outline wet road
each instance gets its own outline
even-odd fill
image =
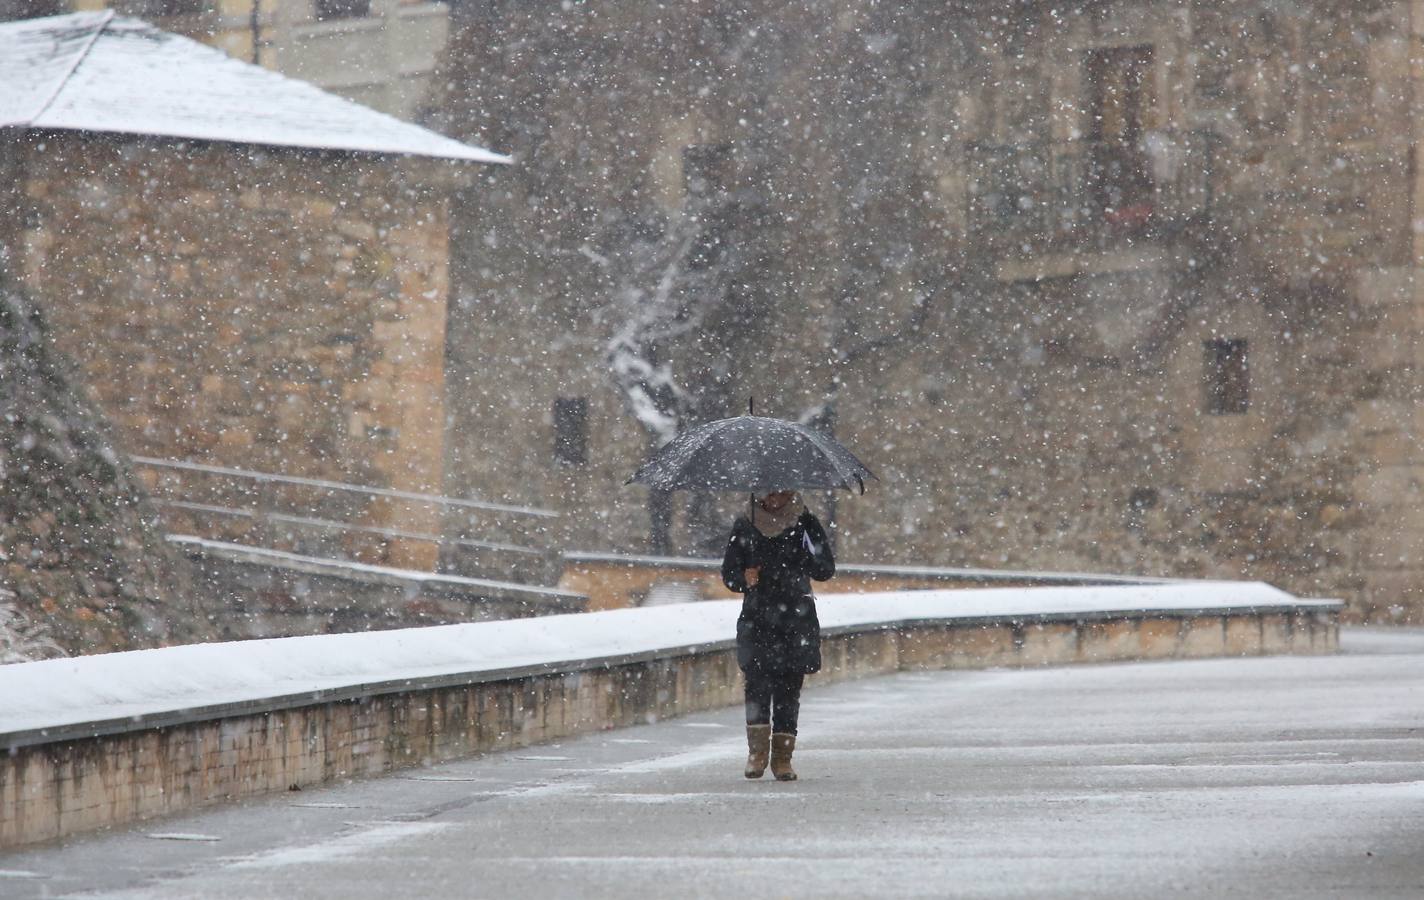
[[[242,804],[0,856],[0,897],[252,898],[611,897],[974,897],[1077,896],[1421,897],[1424,886],[1424,632],[1348,631],[1342,656],[1150,663],[1034,670],[904,674],[808,691],[803,708],[799,783],[747,782],[739,776],[744,742],[735,709]]]

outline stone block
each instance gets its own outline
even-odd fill
[[[1123,620],[1104,622],[1090,622],[1079,626],[1078,638],[1079,642],[1077,662],[1103,662],[1138,658],[1141,652],[1140,634],[1136,622]]]
[[[1259,617],[1261,633],[1261,653],[1266,654],[1280,654],[1289,652],[1291,645],[1291,624],[1288,616],[1276,614]]]
[[[1221,656],[1226,653],[1226,630],[1223,618],[1219,616],[1205,616],[1183,620],[1177,655],[1184,658],[1203,658]]]
[[[1149,618],[1138,621],[1138,639],[1143,659],[1160,659],[1171,658],[1177,655],[1182,624],[1179,620],[1170,618]]]
[[[1373,467],[1424,466],[1424,448],[1412,434],[1398,429],[1372,433],[1363,437],[1363,452],[1365,457]]]
[[[1237,656],[1258,655],[1262,653],[1264,645],[1263,624],[1258,616],[1250,615],[1240,615],[1227,617],[1225,628],[1225,652],[1229,655]]]
[[[1028,623],[1021,629],[1018,660],[1024,666],[1061,664],[1074,661],[1078,658],[1078,639],[1077,626],[1073,623]]]
[[[1402,505],[1419,506],[1420,499],[1424,499],[1424,467],[1409,465],[1380,465],[1362,473],[1353,479],[1351,486],[1357,501],[1377,509],[1386,509]]]

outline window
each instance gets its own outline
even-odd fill
[[[1107,48],[1088,51],[1086,58],[1086,79],[1088,114],[1088,136],[1090,140],[1132,146],[1139,141],[1146,126],[1152,99],[1152,85],[1151,74],[1153,49],[1149,46]]]
[[[587,447],[587,398],[559,398],[555,400],[553,412],[554,436],[554,456],[560,462],[571,465],[583,465],[588,462]]]
[[[1212,415],[1239,415],[1247,412],[1249,404],[1248,340],[1239,338],[1209,340],[1204,342],[1204,367],[1205,411]]]
[[[370,0],[316,0],[315,10],[316,18],[323,21],[339,19],[365,17],[370,15]]]
[[[1153,54],[1151,46],[1109,48],[1089,51],[1086,58],[1085,73],[1089,151],[1087,184],[1095,209],[1113,224],[1140,225],[1153,213],[1154,189],[1141,141],[1149,122],[1153,98],[1151,77]]]

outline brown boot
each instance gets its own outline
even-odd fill
[[[797,776],[791,765],[792,756],[795,748],[796,736],[792,734],[778,733],[771,736],[771,756],[770,763],[773,775],[779,781],[796,781]]]
[[[749,751],[744,774],[747,779],[754,779],[762,777],[768,764],[769,755],[771,750],[771,725],[747,725],[747,736]]]

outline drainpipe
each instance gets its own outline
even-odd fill
[[[252,0],[249,23],[252,48],[252,55],[251,62],[255,65],[261,65],[261,44],[262,40],[261,21],[261,0]]]

